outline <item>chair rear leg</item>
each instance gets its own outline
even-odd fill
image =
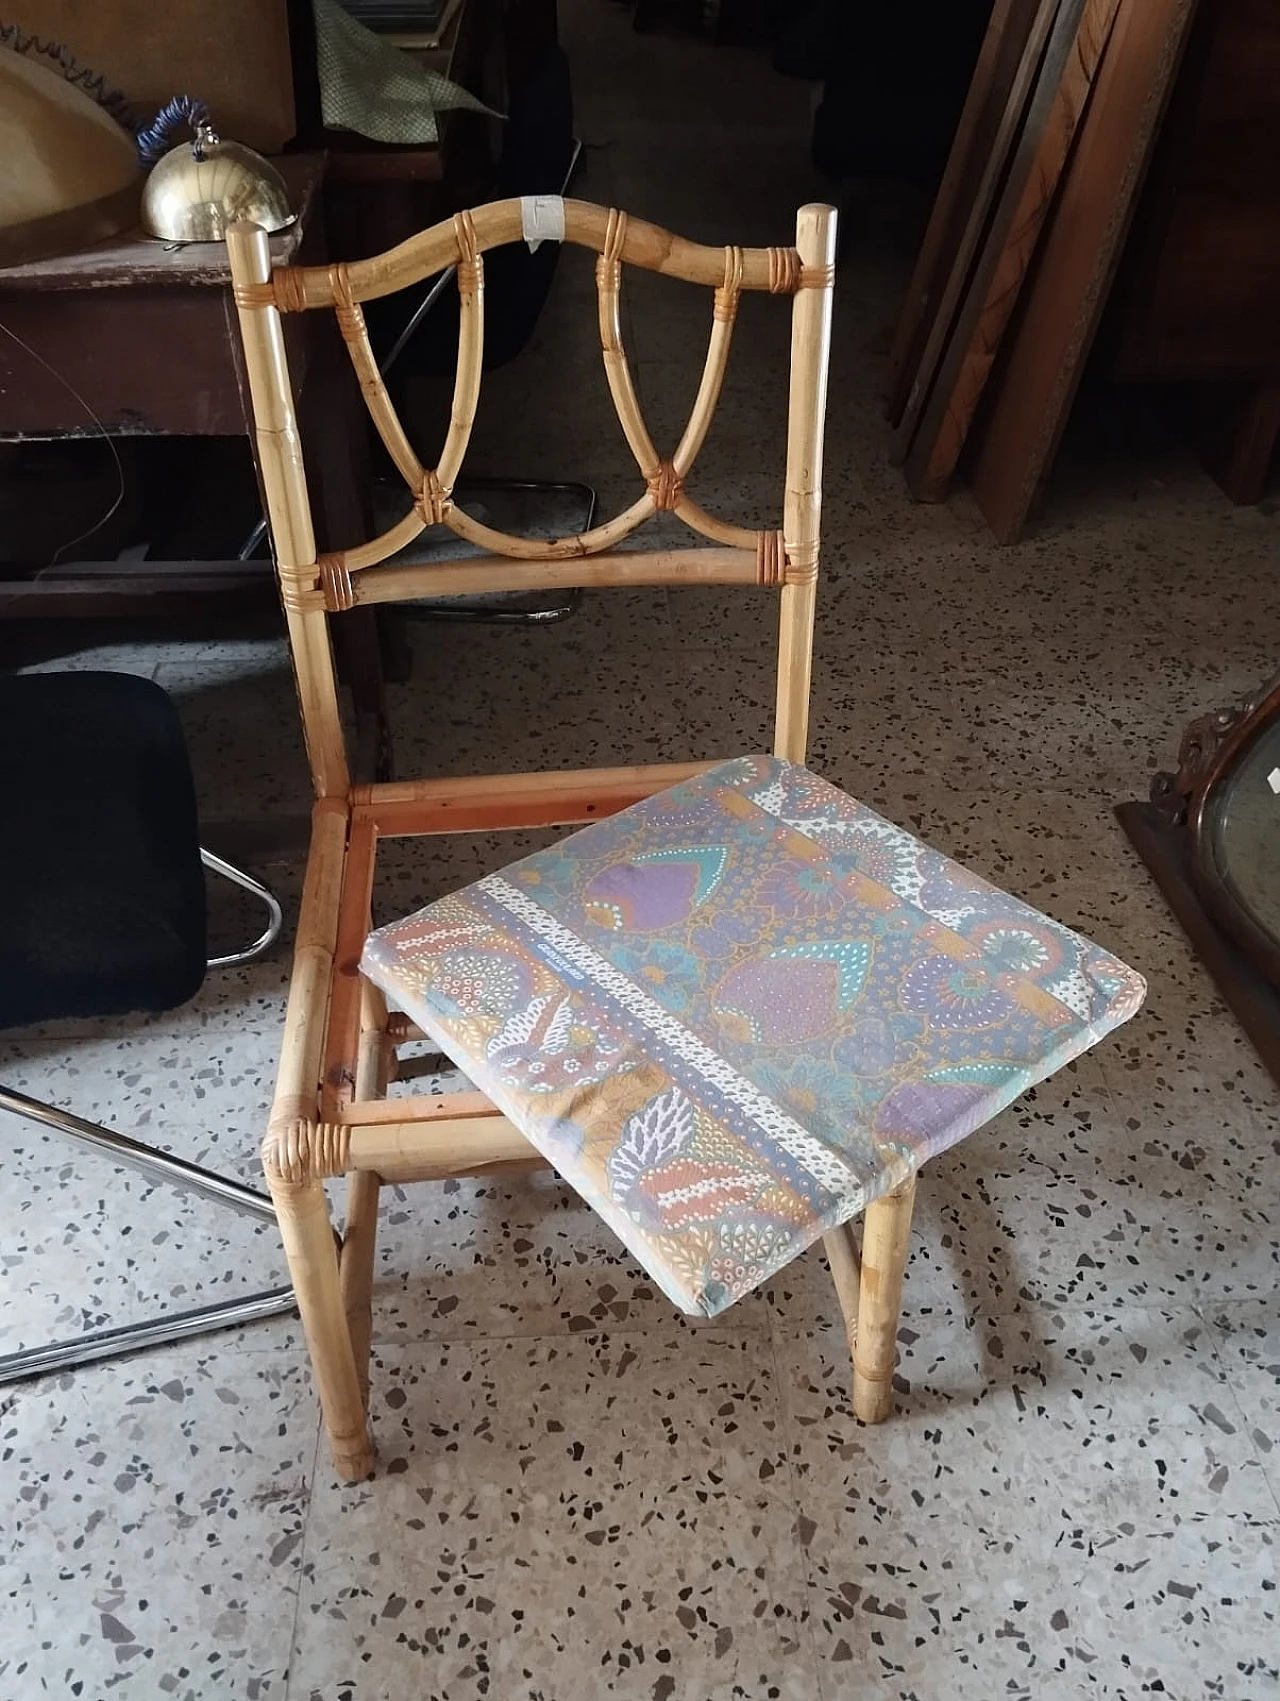
[[[346,1226],[340,1258],[340,1274],[344,1306],[364,1407],[368,1410],[372,1291],[381,1179],[371,1172],[353,1171],[349,1174]],[[354,1089],[359,1101],[383,1098],[395,1059],[394,1047],[388,1029],[389,1017],[385,998],[373,984],[361,976],[361,1028]]]
[[[874,1202],[865,1212],[859,1297],[854,1348],[854,1412],[860,1420],[872,1425],[888,1417],[893,1405],[892,1379],[896,1358],[896,1344],[903,1274],[909,1246],[916,1181],[914,1177],[894,1192]]]
[[[381,1179],[370,1171],[352,1171],[348,1178],[347,1213],[339,1265],[343,1305],[363,1407],[367,1413],[369,1394],[369,1367],[372,1326],[371,1306]]]
[[[823,1243],[843,1319],[847,1344],[851,1361],[854,1355],[859,1303],[859,1259],[851,1224],[843,1224],[824,1236]]]

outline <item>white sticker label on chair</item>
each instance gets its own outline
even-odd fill
[[[1273,792],[1280,795],[1280,767],[1276,767],[1268,776],[1268,782]]]
[[[561,196],[521,196],[522,234],[532,254],[545,239],[563,243],[565,230],[564,202]]]

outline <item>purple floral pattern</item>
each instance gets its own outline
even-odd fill
[[[853,1215],[1135,1013],[1145,992],[1141,978],[1114,957],[941,856],[808,771],[768,757],[734,760],[587,829],[370,937],[361,966],[448,1053],[607,1220],[667,1293],[686,1310],[713,1315],[774,1273],[824,1232]]]

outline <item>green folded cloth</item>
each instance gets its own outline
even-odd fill
[[[326,128],[351,130],[372,139],[393,144],[429,144],[438,141],[437,112],[451,109],[490,111],[479,99],[449,79],[416,63],[409,53],[386,42],[347,13],[337,0],[313,0],[323,121]]]

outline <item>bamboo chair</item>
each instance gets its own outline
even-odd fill
[[[284,1031],[282,1061],[263,1157],[305,1326],[336,1470],[355,1481],[373,1468],[367,1416],[372,1273],[380,1185],[541,1166],[555,1142],[531,1141],[482,1093],[386,1098],[397,1046],[424,1035],[375,985],[395,944],[367,942],[375,852],[382,837],[603,822],[564,845],[613,829],[605,818],[700,786],[711,762],[352,785],[343,751],[327,617],[357,605],[458,592],[584,586],[734,585],[779,593],[780,625],[775,752],[761,783],[814,788],[910,847],[914,842],[801,768],[805,755],[818,556],[820,487],[836,224],[833,208],[814,205],[799,210],[794,248],[703,248],[618,212],[583,203],[505,200],[458,215],[378,257],[345,265],[272,271],[265,233],[248,225],[231,230],[229,248],[271,527],[317,801]],[[482,362],[484,252],[548,230],[596,252],[601,342],[610,391],[645,488],[626,511],[583,534],[547,544],[503,534],[477,522],[452,500],[476,409]],[[871,1170],[773,1260],[774,1269],[822,1234],[854,1358],[854,1407],[860,1419],[877,1423],[890,1411],[898,1311],[918,1160],[970,1130],[1137,1007],[1138,978],[1098,952],[1098,1006],[1078,1021],[1039,988],[1018,984],[1018,996],[1053,1037],[1013,1078],[1007,1072],[925,1149],[884,1142],[871,1153]],[[334,309],[375,424],[415,499],[414,512],[383,536],[317,557],[280,318],[313,307]],[[741,291],[760,290],[792,297],[792,354],[782,530],[753,532],[710,515],[689,494],[688,481],[719,396]],[[453,264],[458,266],[462,311],[452,421],[436,467],[420,463],[390,404],[369,350],[359,305]],[[670,459],[658,454],[641,415],[618,328],[623,262],[715,289],[707,362],[687,426]],[[402,567],[386,561],[428,524],[443,525],[489,553],[466,562]],[[708,545],[641,552],[618,546],[657,511],[674,512]],[[349,1176],[346,1235],[335,1244],[323,1181]],[[960,958],[977,950],[921,914],[926,933]],[[850,867],[841,878],[885,908],[899,901]],[[861,1268],[848,1220],[865,1206]],[[995,905],[1015,903],[966,876]],[[955,866],[916,845],[946,873]],[[627,1221],[604,1212],[626,1238]]]

